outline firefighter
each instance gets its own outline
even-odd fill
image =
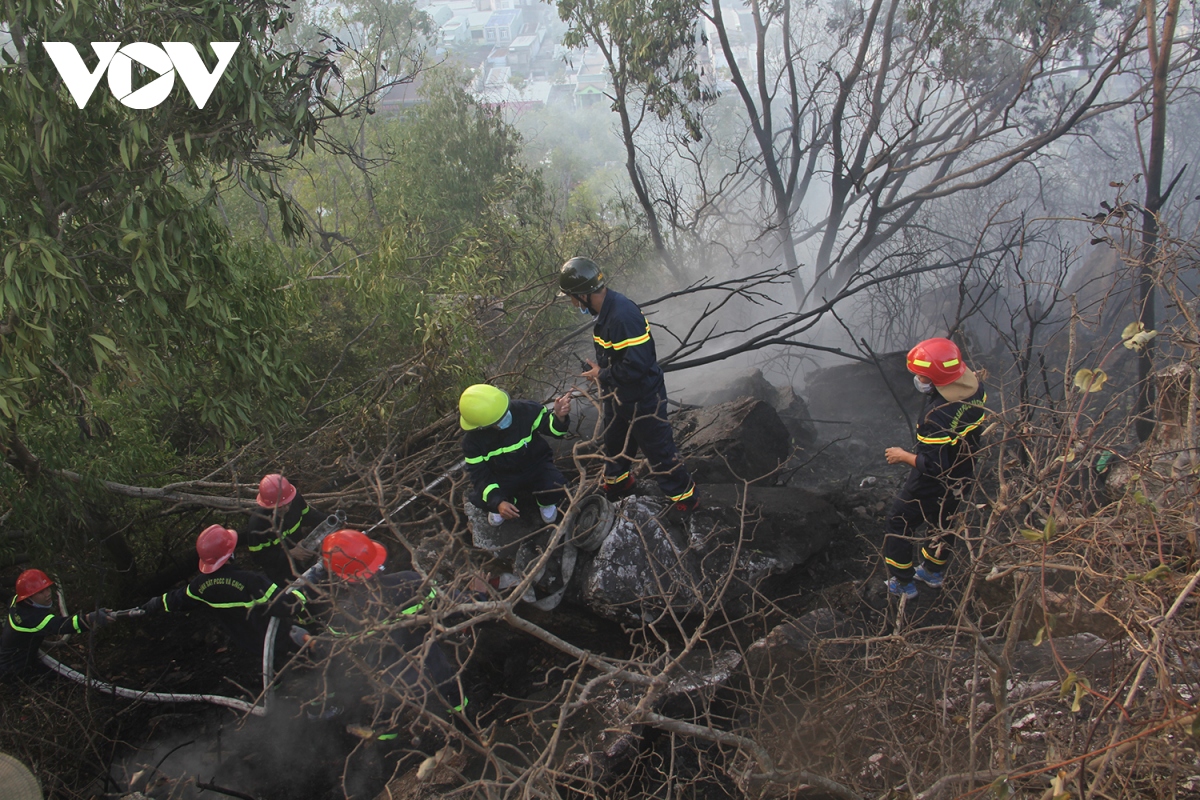
[[[888,592],[913,599],[918,595],[914,578],[934,589],[942,587],[945,569],[955,537],[948,530],[949,518],[955,513],[974,476],[974,459],[986,414],[986,390],[976,375],[964,363],[960,349],[946,338],[930,338],[914,346],[906,358],[916,389],[927,397],[917,425],[915,454],[897,446],[885,449],[887,464],[906,464],[911,468],[906,482],[893,501],[887,517],[884,554],[889,575]],[[935,535],[921,547],[921,561],[914,567],[914,537],[925,523],[937,529]]]
[[[291,618],[306,604],[306,596],[299,589],[285,590],[263,573],[240,569],[233,562],[238,539],[237,531],[213,524],[199,534],[196,543],[200,574],[184,586],[148,600],[140,607],[148,613],[174,613],[197,611],[207,614],[227,631],[233,644],[242,650],[260,657],[270,617]],[[287,648],[284,637],[291,633],[289,625],[280,625],[281,637],[276,646],[282,654]]]
[[[330,595],[334,611],[326,630],[335,642],[347,642],[354,657],[342,659],[343,665],[338,668],[339,678],[356,671],[353,677],[372,685],[375,696],[384,696],[383,707],[392,707],[393,692],[398,691],[405,701],[435,711],[461,712],[468,706],[457,682],[458,669],[426,625],[405,624],[406,619],[429,611],[439,592],[415,571],[383,573],[387,548],[358,531],[347,529],[331,533],[322,543],[322,558],[326,570],[333,578]]]
[[[586,360],[587,369],[582,376],[598,383],[601,391],[604,423],[604,448],[606,458],[604,484],[607,497],[615,501],[632,494],[634,487],[630,464],[640,448],[651,463],[654,477],[676,512],[690,513],[700,506],[696,487],[678,453],[667,417],[667,398],[663,374],[658,362],[649,324],[637,305],[620,293],[607,288],[604,274],[594,261],[576,256],[562,265],[559,276],[560,295],[565,295],[580,312],[595,317],[593,336],[596,360]]]
[[[294,545],[301,538],[296,535],[307,522],[320,515],[310,515],[311,508],[296,487],[281,474],[273,473],[264,476],[260,482],[256,502],[258,508],[251,511],[243,531],[245,543],[256,565],[279,586],[285,586],[296,577],[298,571],[293,568],[293,562],[306,560],[316,555]]]
[[[569,430],[570,395],[564,395],[555,399],[552,413],[539,403],[527,400],[511,400],[505,392],[491,385],[475,384],[464,390],[459,400],[460,426],[465,431],[462,442],[467,468],[475,487],[468,499],[475,506],[488,512],[489,523],[496,526],[520,516],[516,498],[527,493],[537,502],[541,520],[549,525],[557,519],[558,505],[565,497],[565,477],[555,465],[552,451],[541,435],[562,438]]]
[[[97,629],[111,622],[112,618],[106,609],[69,616],[56,615],[51,609],[53,582],[44,571],[28,568],[18,576],[15,586],[15,594],[0,632],[0,677],[6,681],[36,677],[48,671],[38,659],[39,647],[48,636],[83,632],[90,629]]]

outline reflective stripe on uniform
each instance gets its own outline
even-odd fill
[[[621,483],[630,477],[630,472],[627,471],[620,476],[612,477],[605,476],[605,483],[611,485]]]
[[[10,612],[9,617],[9,623],[14,631],[22,633],[35,633],[40,631],[53,619],[54,615],[48,613],[36,627],[28,628],[18,625],[14,615]]]
[[[905,570],[910,569],[914,566],[911,560],[905,563],[896,561],[895,559],[885,557],[886,564],[898,570]]]
[[[568,431],[562,431],[558,430],[555,424],[557,417],[554,415],[552,413],[549,422],[549,428],[552,434],[560,436],[565,435]]]
[[[500,488],[499,484],[493,483],[487,486],[483,491],[481,495],[482,499],[485,503],[488,502],[488,498],[491,492]]]
[[[688,499],[694,494],[696,487],[695,483],[692,483],[690,487],[682,494],[675,496],[670,496],[667,498],[673,502],[679,502]]]
[[[54,614],[48,612],[42,620],[36,627],[30,628],[24,627],[18,624],[14,615],[10,613],[8,619],[10,627],[16,632],[23,633],[38,633],[55,618]],[[76,614],[70,620],[72,626],[77,633],[83,632],[80,615]]]
[[[943,566],[947,563],[948,559],[940,559],[923,546],[921,547],[921,554],[925,561],[937,566]]]
[[[651,338],[649,322],[647,320],[645,333],[619,342],[610,342],[603,339],[593,334],[593,341],[604,349],[615,350],[620,350],[648,342]]]
[[[413,615],[421,611],[424,607],[425,603],[437,597],[436,589],[431,588],[429,594],[424,599],[413,606],[404,609],[399,612],[403,615]]]
[[[937,436],[924,436],[918,433],[917,440],[922,443],[933,445],[957,445],[961,439],[982,425],[986,418],[986,410],[978,419],[961,430],[956,430],[967,410],[973,407],[981,407],[987,400],[986,392],[978,403],[965,403],[957,410],[950,423],[948,432]]]
[[[547,411],[543,408],[533,422],[531,429],[529,434],[515,443],[498,449],[477,457],[468,457],[465,459],[468,464],[478,464],[497,456],[516,451],[524,447],[530,443],[537,428],[546,412]]]
[[[412,606],[405,608],[400,611],[400,615],[409,616],[414,615],[420,612],[424,607],[426,603],[434,599],[437,594],[436,589],[431,588],[428,595],[422,600]],[[377,632],[375,628],[351,633],[347,631],[341,631],[330,625],[326,627],[326,631],[331,635],[336,636],[347,636],[351,637],[360,636],[372,636]],[[379,623],[379,627],[395,623],[398,620],[387,620]]]
[[[193,593],[190,584],[186,590],[186,594],[193,599],[211,607],[219,609],[228,608],[250,608],[268,602],[275,592],[277,588],[277,584],[272,583],[265,593],[259,598],[248,601],[224,603],[217,603],[211,602]]]
[[[300,519],[290,528],[281,532],[279,537],[274,539],[248,546],[249,551],[254,552],[258,552],[268,547],[281,544],[282,540],[294,533],[299,529],[311,507],[306,507],[301,513]]]

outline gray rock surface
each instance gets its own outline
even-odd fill
[[[700,406],[715,406],[748,397],[766,402],[776,410],[788,431],[794,446],[801,448],[809,448],[816,441],[816,432],[806,403],[799,393],[790,385],[776,386],[766,379],[761,370],[755,369],[734,376],[724,386],[699,394],[693,402]]]
[[[776,483],[778,467],[789,458],[792,452],[791,435],[773,407],[765,401],[745,397],[724,404],[681,412],[672,416],[677,442],[692,475],[698,483],[726,483],[747,480],[769,484]]]
[[[827,640],[853,635],[852,625],[832,609],[816,609],[793,621],[773,628],[767,636],[755,642],[747,651],[746,663],[752,673],[760,676],[804,673],[810,676],[820,670],[823,659],[843,659],[849,654],[851,645],[845,644],[830,644]]]
[[[838,420],[851,423],[865,423],[872,442],[885,438],[907,435],[910,429],[897,397],[913,420],[922,407],[923,397],[913,389],[911,374],[907,371],[904,351],[879,355],[880,365],[859,362],[836,365],[806,374],[805,395],[812,418],[822,420]],[[860,433],[857,425],[832,428],[839,435],[855,436]]]
[[[584,559],[576,570],[581,601],[598,614],[622,622],[653,621],[669,610],[682,614],[698,611],[707,603],[744,604],[748,594],[769,576],[788,571],[824,547],[835,533],[839,518],[835,509],[818,496],[799,489],[751,487],[747,497],[735,486],[700,486],[702,510],[684,519],[665,513],[663,502],[636,496],[619,502],[614,527],[593,557]]]

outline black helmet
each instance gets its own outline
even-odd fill
[[[560,295],[586,295],[596,292],[605,287],[605,278],[604,274],[595,262],[585,257],[574,257],[564,263],[560,270],[559,281]]]

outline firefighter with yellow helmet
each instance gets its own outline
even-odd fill
[[[553,452],[542,436],[564,437],[569,429],[570,394],[556,398],[551,411],[536,401],[512,400],[506,392],[488,384],[475,384],[464,390],[459,401],[460,425],[464,432],[462,445],[468,471],[474,485],[468,499],[473,505],[488,512],[489,523],[496,525],[519,517],[518,496],[532,496],[538,506],[541,520],[546,523],[554,523],[558,513],[558,505],[565,497],[565,478],[554,462]]]

